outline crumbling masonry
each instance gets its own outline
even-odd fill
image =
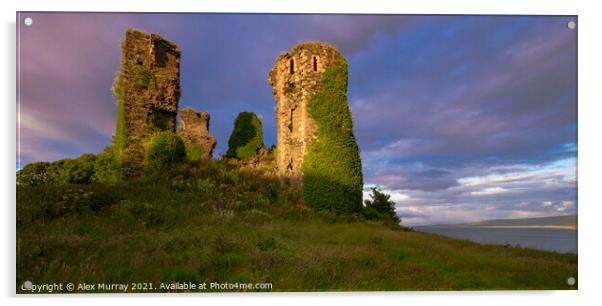
[[[144,143],[148,137],[159,131],[175,131],[178,106],[180,95],[180,51],[174,43],[156,34],[147,34],[138,30],[128,29],[122,42],[121,57],[121,66],[115,81],[114,90],[118,100],[118,119],[114,143],[119,153],[120,162],[123,168],[138,169],[144,160]]]
[[[294,46],[290,52],[283,53],[278,57],[274,66],[269,74],[268,81],[272,87],[274,96],[276,100],[277,142],[276,166],[278,175],[297,176],[302,174],[301,166],[309,143],[318,137],[317,127],[307,110],[308,99],[318,91],[322,75],[329,66],[343,58],[342,54],[335,48],[330,45],[317,42],[306,42]]]
[[[123,168],[137,170],[143,165],[145,152],[144,145],[151,136],[161,131],[175,131],[180,93],[180,51],[174,43],[156,34],[147,34],[138,30],[128,29],[122,44],[121,67],[115,80],[114,91],[118,100],[118,118],[114,144]],[[309,144],[318,137],[318,129],[307,108],[309,99],[320,90],[320,81],[327,68],[344,59],[341,53],[330,45],[317,42],[306,42],[294,46],[291,51],[281,54],[269,74],[268,80],[272,87],[276,101],[277,133],[276,167],[278,175],[297,176],[302,174],[301,167]],[[215,139],[209,132],[209,113],[198,113],[190,108],[180,111],[180,125],[178,133],[188,148],[200,148],[201,156],[210,158],[216,143]]]
[[[209,132],[209,128],[210,116],[208,112],[197,112],[191,108],[184,108],[179,113],[179,122],[178,135],[182,138],[188,150],[200,150],[200,158],[211,158],[213,150],[216,144],[216,139]]]

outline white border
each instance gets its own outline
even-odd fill
[[[136,302],[153,305],[162,305],[172,298],[179,304],[278,305],[284,302],[294,305],[331,305],[335,303],[393,305],[408,304],[431,305],[548,305],[577,305],[593,303],[599,292],[601,251],[598,223],[602,215],[602,204],[599,192],[602,152],[599,139],[602,132],[600,106],[602,99],[600,93],[601,72],[600,57],[602,53],[600,36],[602,13],[596,5],[596,1],[494,0],[485,1],[419,0],[404,1],[310,0],[290,2],[261,0],[251,1],[247,0],[194,2],[190,0],[107,0],[97,1],[53,0],[24,0],[17,3],[1,3],[2,28],[0,90],[4,98],[2,102],[2,142],[6,148],[2,150],[1,178],[2,194],[5,200],[1,205],[3,210],[0,228],[2,240],[0,254],[0,296],[3,305],[23,304],[66,305],[79,305],[83,303],[92,305],[121,304]],[[15,297],[15,207],[15,141],[16,137],[15,74],[15,11],[33,11],[188,12],[276,12],[299,13],[372,13],[403,14],[517,14],[578,15],[579,47],[579,210],[579,291],[437,292],[338,293],[210,294],[185,294],[169,295],[157,294],[141,296],[104,295],[27,297]]]

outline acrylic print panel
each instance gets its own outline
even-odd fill
[[[18,108],[16,281],[18,294],[90,293],[345,291],[577,289],[577,20],[576,16],[221,14],[72,13],[24,12],[17,13],[17,104]]]

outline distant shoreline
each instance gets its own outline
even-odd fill
[[[509,226],[511,225],[506,226],[498,225],[482,226],[460,225],[426,225],[424,226],[416,226],[416,228],[427,227],[451,228],[475,228],[473,229],[480,228],[541,228],[562,229],[577,230],[577,226],[546,225],[527,225],[519,226],[521,225],[513,226]]]
[[[568,226],[554,225],[534,225],[528,226],[530,225],[527,225],[523,226],[474,226],[474,228],[547,228],[562,229],[566,229],[577,230],[577,226],[572,225]]]
[[[507,219],[497,219],[463,223],[447,224],[436,224],[420,226],[416,226],[416,228],[424,227],[428,226],[429,227],[462,228],[506,228],[543,229],[547,228],[552,229],[564,229],[577,230],[578,223],[576,215],[567,215],[565,216],[558,216],[535,218]]]

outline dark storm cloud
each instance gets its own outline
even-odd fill
[[[365,80],[367,85],[354,90],[352,96],[354,109],[363,115],[357,118],[358,133],[370,138],[363,151],[381,150],[385,147],[406,157],[417,156],[422,160],[426,154],[431,158],[450,159],[456,164],[462,158],[473,160],[481,154],[491,158],[540,159],[542,153],[555,157],[563,143],[574,141],[576,116],[575,36],[563,26],[562,22],[548,22],[523,25],[524,31],[519,31],[516,26],[529,17],[479,19],[471,22],[458,22],[456,31],[461,32],[463,27],[467,28],[466,36],[448,38],[445,31],[434,30],[423,35],[440,44],[439,50],[450,50],[449,54],[425,51],[414,46],[422,44],[420,37],[400,45],[395,41],[363,56],[370,59],[359,65],[357,74],[375,76]],[[479,41],[478,37],[489,37],[483,33],[491,32],[493,27],[515,39],[514,44]],[[398,53],[408,60],[397,63],[388,53]],[[417,57],[426,57],[425,64],[413,65]],[[380,108],[388,111],[373,111]],[[501,33],[495,37],[505,37]],[[374,68],[362,68],[367,65]]]
[[[535,165],[544,165],[559,159],[575,157],[576,133],[576,35],[565,27],[566,18],[501,17],[493,18],[475,17],[449,24],[447,18],[431,20],[423,25],[424,32],[402,43],[394,41],[362,54],[363,59],[357,67],[362,75],[379,76],[362,80],[366,85],[353,91],[352,104],[356,113],[358,137],[363,140],[363,159],[369,161],[365,168],[368,182],[394,189],[429,191],[441,190],[442,194],[437,198],[448,201],[455,196],[447,189],[458,185],[458,178],[483,174],[494,166],[508,166],[519,163]],[[403,58],[395,60],[385,55],[397,52]],[[544,196],[532,188],[532,195]],[[433,48],[434,42],[441,48]],[[504,198],[498,194],[495,199]]]
[[[84,152],[97,152],[110,143],[115,123],[116,108],[110,90],[119,62],[119,46],[125,29],[133,27],[160,34],[174,41],[182,50],[181,80],[182,90],[181,107],[189,106],[211,113],[211,130],[218,140],[217,153],[224,153],[237,112],[254,111],[263,118],[267,145],[276,143],[274,100],[266,77],[278,55],[299,41],[318,40],[330,42],[344,53],[349,63],[349,100],[354,119],[354,130],[361,148],[366,185],[381,185],[395,193],[400,211],[416,223],[435,222],[443,216],[452,221],[485,216],[501,217],[575,211],[576,182],[567,171],[574,173],[576,158],[576,32],[566,28],[567,17],[490,16],[287,15],[241,14],[98,14],[30,13],[35,22],[32,27],[19,26],[20,83],[20,155],[22,165],[37,160],[52,160],[76,156]],[[517,186],[505,180],[495,180],[489,185],[468,186],[465,179],[509,175],[520,177],[521,172],[528,178]],[[560,160],[564,168],[562,174],[551,170]],[[443,207],[454,207],[455,215]]]
[[[394,165],[380,171],[372,178],[369,181],[374,184],[390,188],[409,189],[413,189],[425,191],[433,191],[447,188],[458,185],[456,173],[436,168],[425,169],[423,165],[414,165]]]

